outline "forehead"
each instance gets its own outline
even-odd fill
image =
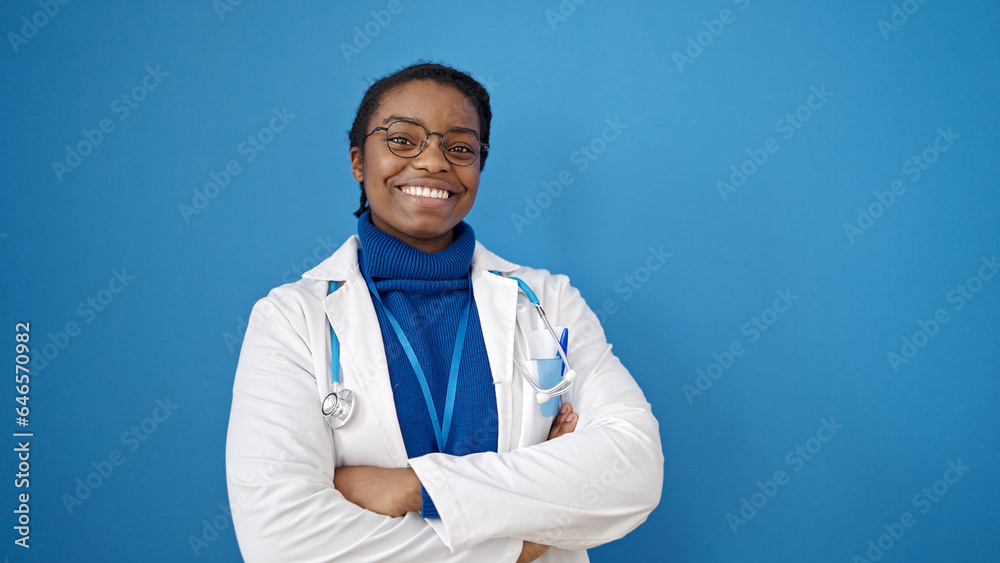
[[[386,92],[372,117],[369,129],[378,125],[384,125],[383,121],[391,116],[412,118],[431,130],[444,130],[454,127],[463,127],[479,131],[480,127],[478,115],[471,102],[455,87],[428,80],[418,80],[400,85]]]

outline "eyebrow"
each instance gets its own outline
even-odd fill
[[[414,123],[423,126],[423,123],[419,120],[415,118],[401,116],[395,115],[391,115],[382,120],[382,125],[386,125],[392,122],[399,121],[404,121]]]
[[[384,126],[392,122],[401,121],[413,123],[421,126],[427,129],[426,125],[420,120],[416,118],[396,115],[391,115],[383,119],[381,124]],[[474,132],[478,136],[479,132],[474,129],[460,126],[454,126],[456,127],[451,127],[447,130],[461,130]]]

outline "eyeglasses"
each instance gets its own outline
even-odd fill
[[[488,145],[480,142],[478,134],[470,129],[457,127],[449,129],[443,133],[435,132],[429,132],[422,126],[414,122],[401,120],[390,123],[387,127],[383,126],[374,128],[365,138],[381,130],[386,132],[386,143],[389,149],[394,155],[404,158],[414,158],[420,154],[426,149],[431,133],[441,136],[441,148],[446,159],[452,164],[458,166],[467,166],[475,162],[481,152],[486,153]]]

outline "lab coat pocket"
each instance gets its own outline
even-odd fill
[[[556,341],[547,328],[525,331],[525,341],[528,355],[532,360],[522,362],[528,372],[528,377],[542,389],[551,389],[559,383],[563,375],[564,365],[559,356],[559,347],[565,345],[568,332],[565,327],[553,327],[555,333],[562,338],[562,343]],[[546,440],[554,417],[558,414],[561,403],[561,396],[551,397],[542,403],[538,402],[539,392],[526,382],[522,387],[524,402],[522,406],[524,421],[521,434],[521,444],[529,445]]]
[[[559,397],[550,398],[545,404],[540,405],[537,400],[537,391],[526,382],[522,382],[522,400],[521,409],[522,421],[520,434],[517,447],[529,446],[546,441],[560,401]],[[538,361],[521,361],[533,381],[538,381]],[[550,403],[555,405],[555,413],[546,417],[545,411],[549,411]],[[542,360],[541,363],[545,364],[549,360]]]

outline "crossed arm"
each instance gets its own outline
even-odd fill
[[[346,466],[337,469],[334,478],[334,486],[349,501],[370,511],[392,517],[400,517],[409,512],[417,512],[421,511],[422,501],[419,479],[412,468],[385,468],[369,466]],[[579,419],[569,403],[565,403],[554,420],[547,439],[551,440],[573,432]],[[548,546],[532,542],[525,541],[518,563],[527,563],[538,558],[547,551]]]

